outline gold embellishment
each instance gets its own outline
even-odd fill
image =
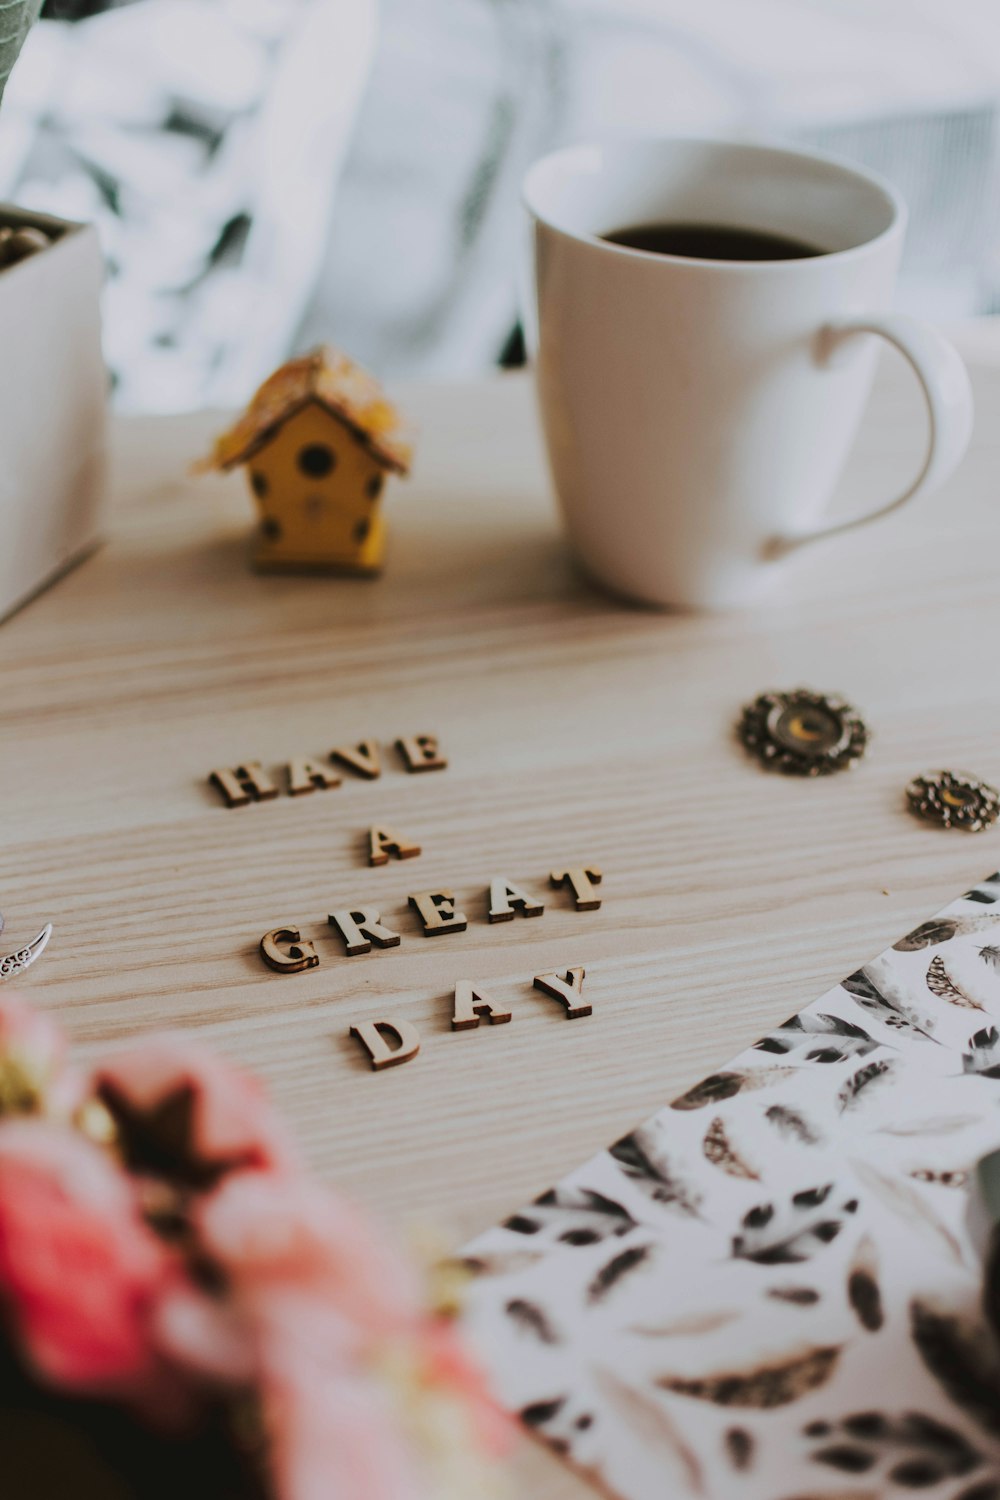
[[[959,827],[972,831],[981,831],[992,826],[1000,815],[1000,792],[989,784],[963,773],[942,770],[916,777],[906,786],[905,793],[910,810],[917,816],[945,827]]]
[[[813,777],[851,768],[865,753],[870,733],[857,711],[842,698],[801,689],[785,693],[770,692],[761,695],[744,707],[737,733],[745,748],[766,766],[787,774]]]

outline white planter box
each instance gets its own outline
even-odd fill
[[[106,487],[107,377],[101,353],[99,296],[103,277],[102,259],[95,229],[0,205],[0,224],[33,225],[60,236],[50,247],[0,271],[0,344],[3,372],[0,382],[0,620],[90,551],[101,538]]]

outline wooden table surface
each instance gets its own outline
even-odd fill
[[[379,582],[255,576],[246,565],[249,510],[240,478],[188,480],[184,469],[219,423],[209,417],[120,422],[116,432],[116,511],[109,545],[0,629],[0,734],[4,821],[0,899],[11,947],[53,920],[51,949],[22,984],[33,1000],[57,1010],[83,1049],[153,1028],[184,1027],[264,1075],[319,1170],[396,1222],[440,1225],[456,1243],[518,1206],[1000,863],[1000,831],[974,836],[922,826],[903,810],[902,785],[922,769],[955,765],[1000,783],[998,692],[993,653],[1000,636],[1000,371],[981,332],[974,365],[979,420],[972,454],[943,495],[804,555],[783,599],[753,614],[692,618],[636,610],[594,591],[568,561],[545,482],[526,381],[517,377],[460,389],[421,387],[401,394],[423,429],[416,479],[392,489],[390,565]],[[745,757],[731,733],[740,704],[763,689],[801,685],[844,693],[865,712],[875,736],[869,757],[856,772],[813,784],[767,776]],[[256,757],[268,768],[345,742],[435,731],[451,762],[444,772],[408,777],[389,751],[382,779],[229,811],[206,782],[210,769]],[[844,493],[849,505],[895,490],[920,456],[924,417],[910,378],[892,363],[884,371]],[[398,1016],[418,1024],[424,1045],[414,1062],[374,1075],[347,1032],[352,1021]],[[369,904],[404,934],[399,948],[348,960],[325,922],[332,908]],[[264,931],[290,921],[317,942],[321,967],[294,977],[272,975],[256,954]],[[514,1011],[512,1025],[451,1033],[450,1002],[458,978],[480,979]],[[469,918],[468,932],[426,940],[406,902],[411,890],[451,887]],[[584,964],[593,1016],[570,1023],[530,985],[536,972]],[[547,899],[543,918],[488,926],[486,885],[499,872]],[[576,912],[546,881],[555,865],[591,862],[605,870],[600,911]],[[367,869],[363,833],[373,821],[393,824],[424,846],[420,859]],[[582,1491],[554,1462],[535,1450],[521,1460],[522,1492],[542,1500]]]

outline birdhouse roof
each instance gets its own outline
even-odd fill
[[[239,419],[217,439],[205,467],[227,469],[247,461],[266,444],[285,421],[310,401],[315,401],[343,422],[382,466],[406,475],[412,461],[412,434],[374,376],[339,351],[325,345],[278,368],[262,384]]]

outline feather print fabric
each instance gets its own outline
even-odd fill
[[[608,1495],[625,1500],[866,1500],[919,1494],[937,1500],[1000,1500],[1000,1353],[981,1313],[982,1245],[971,1188],[977,1159],[1000,1144],[1000,876],[995,874],[528,1206],[470,1245],[469,1330],[503,1398],[524,1423]]]

